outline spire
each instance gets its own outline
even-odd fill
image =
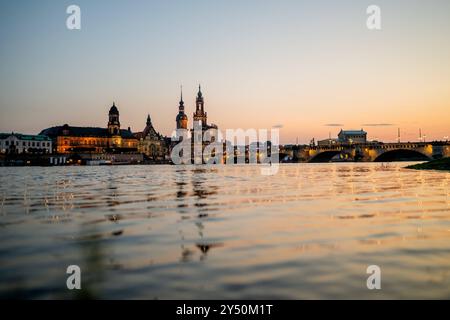
[[[147,119],[146,125],[147,123],[147,126],[151,125],[151,119],[149,113]]]
[[[180,89],[181,92],[180,97],[180,105],[183,105],[184,104],[183,97],[183,90],[182,92],[183,87],[181,84]]]
[[[199,90],[197,96],[199,98],[201,98],[202,97],[201,86],[199,83]]]

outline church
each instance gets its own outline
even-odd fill
[[[147,159],[154,161],[162,161],[166,159],[166,155],[168,155],[168,146],[169,144],[166,138],[156,131],[152,124],[151,120],[150,115],[148,115],[145,128],[142,132],[135,133],[134,136],[138,141],[138,151],[143,154],[144,154]]]
[[[187,157],[180,162],[184,163],[201,163],[208,159],[208,155],[204,156],[205,148],[213,143],[217,142],[219,139],[218,135],[219,131],[217,126],[213,124],[208,124],[205,107],[204,97],[199,84],[195,105],[196,105],[193,115],[193,122],[192,129],[188,129],[188,118],[185,112],[185,108],[184,104],[182,90],[178,109],[178,113],[176,117],[176,130],[175,135],[172,140],[171,148],[171,152],[177,147],[178,143],[183,141],[188,143],[190,156],[184,153],[185,150],[175,151],[180,157]],[[209,150],[213,158],[216,153],[216,149]],[[186,147],[180,145],[181,149]],[[186,158],[191,158],[188,161]]]
[[[200,84],[196,99],[196,108],[193,114],[193,127],[191,131],[191,135],[188,137],[194,140],[194,135],[198,130],[197,134],[202,135],[196,138],[203,139],[204,133],[211,129],[216,130],[219,128],[213,124],[208,124],[207,119],[207,113],[204,108],[204,98],[201,89]],[[177,141],[181,141],[188,129],[188,118],[186,114],[185,115],[185,110],[182,91],[181,92],[181,96],[178,109],[179,109],[178,113],[176,117],[176,133]],[[214,141],[214,137],[212,137],[211,142]]]

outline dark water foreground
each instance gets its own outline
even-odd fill
[[[405,163],[384,165],[373,163],[336,164],[302,164],[282,165],[276,176],[262,176],[257,166],[178,167],[164,166],[18,168],[0,168],[0,297],[49,298],[160,298],[204,299],[277,298],[301,299],[316,298],[450,298],[450,172],[404,170]],[[82,290],[76,293],[66,288],[66,267],[73,264],[79,265],[82,271]],[[377,264],[382,270],[382,290],[368,290],[366,286],[366,267]]]

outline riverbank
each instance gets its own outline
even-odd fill
[[[406,168],[410,169],[423,170],[439,170],[450,171],[450,158],[444,158],[442,159],[434,160],[427,162],[414,165],[407,166]]]

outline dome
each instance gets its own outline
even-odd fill
[[[183,113],[179,113],[176,118],[177,121],[183,120],[187,120],[187,115]]]
[[[115,107],[115,103],[113,103],[113,105],[110,109],[109,114],[117,114],[118,116],[119,112],[116,106]]]

